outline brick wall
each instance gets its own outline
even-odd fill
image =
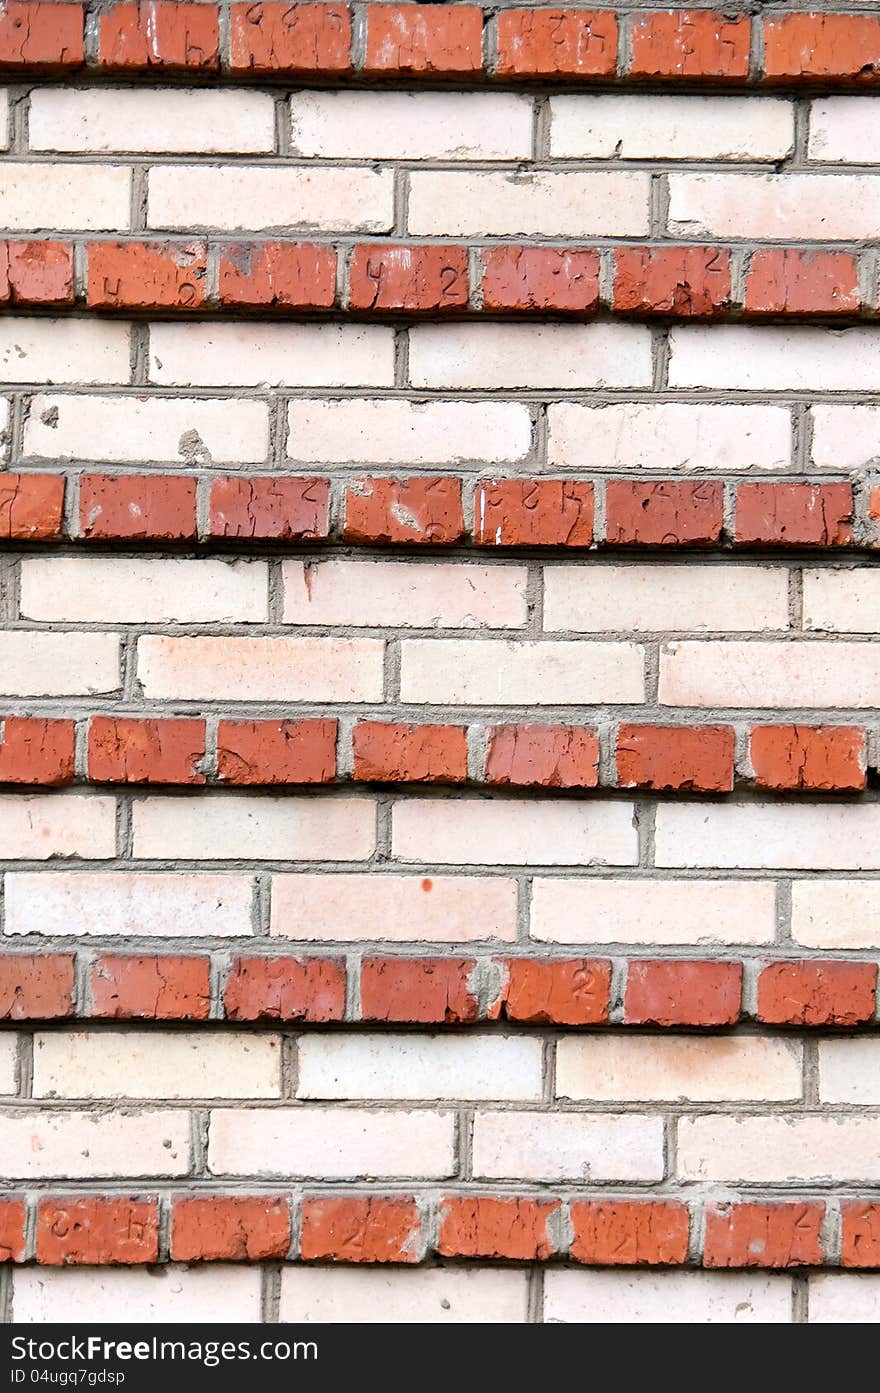
[[[285,1320],[825,1322],[880,1319],[880,1064],[876,994],[880,931],[880,277],[876,122],[880,24],[875,5],[600,10],[393,4],[9,3],[0,12],[0,835],[3,887],[0,945],[0,1299],[5,1319]]]

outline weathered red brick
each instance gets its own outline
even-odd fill
[[[279,73],[300,74],[335,74],[351,71],[351,21],[349,7],[344,4],[291,4],[284,0],[266,0],[266,3],[235,3],[230,6],[230,72],[250,72],[255,75]]]
[[[156,1262],[158,1255],[158,1201],[154,1198],[106,1197],[51,1197],[40,1199],[37,1210],[36,1251],[37,1262],[48,1265],[83,1265],[142,1264]]]
[[[852,543],[853,492],[850,483],[821,484],[775,483],[742,483],[737,486],[735,510],[735,541],[742,545],[803,546],[844,546]]]
[[[179,3],[175,0],[144,0],[143,3],[116,3],[99,15],[99,67],[119,70],[214,71],[219,68],[219,36],[218,11],[216,5],[201,3]]]
[[[80,3],[50,3],[46,0],[7,0],[0,12],[0,67],[8,69],[67,69],[80,66],[83,61],[84,10]]]
[[[687,1206],[673,1202],[614,1200],[577,1201],[571,1205],[570,1213],[574,1234],[569,1255],[575,1260],[596,1266],[620,1266],[680,1264],[686,1260],[688,1247],[689,1217]]]
[[[616,70],[618,30],[617,18],[613,12],[576,9],[514,9],[501,10],[498,16],[498,73],[505,76],[544,77],[567,76],[582,78],[614,76]]]
[[[757,249],[751,256],[745,283],[745,310],[754,315],[854,314],[858,312],[861,302],[858,280],[858,260],[851,252],[814,251],[779,247]]]
[[[631,961],[629,965],[624,1007],[626,1024],[654,1024],[662,1026],[716,1026],[734,1024],[740,1017],[742,974],[742,963],[710,961]]]
[[[497,999],[490,1007],[489,1016],[530,1024],[584,1025],[602,1023],[608,1020],[611,982],[611,965],[609,961],[581,959],[563,960],[512,958],[499,963],[504,979]]]
[[[304,719],[288,721],[220,721],[217,735],[218,777],[221,781],[239,785],[309,784],[332,782],[336,771],[336,720]]]
[[[70,720],[29,717],[5,717],[0,720],[0,783],[60,786],[72,782],[74,775],[74,722]]]
[[[342,1020],[345,1011],[346,973],[344,960],[320,958],[298,959],[291,957],[240,956],[233,960],[224,994],[224,1005],[227,1018],[234,1021],[270,1020],[323,1022]]]
[[[328,537],[330,482],[325,479],[271,476],[246,478],[230,476],[212,481],[210,497],[210,533],[211,537],[250,538],[257,540],[288,541]]]
[[[413,1023],[461,1023],[474,1021],[477,1015],[478,1003],[471,981],[476,966],[473,960],[448,958],[365,957],[361,967],[361,1018],[366,1021]]]
[[[844,1201],[841,1206],[842,1227],[840,1264],[845,1268],[880,1268],[880,1204],[867,1201]]]
[[[421,783],[461,783],[467,780],[467,749],[466,730],[463,726],[441,725],[415,725],[377,721],[361,721],[356,724],[353,734],[354,779],[366,782]]]
[[[447,6],[432,4],[393,5],[384,3],[366,5],[367,35],[364,71],[389,75],[422,73],[453,75],[477,72],[482,68],[482,38],[483,16],[481,8],[462,5]]]
[[[5,473],[0,474],[0,538],[15,540],[43,540],[59,538],[62,534],[65,481],[60,475]]]
[[[334,247],[309,243],[264,242],[222,244],[219,249],[219,298],[221,305],[251,308],[280,307],[296,309],[324,309],[334,307],[336,291],[336,253]]]
[[[825,1211],[823,1203],[723,1203],[706,1205],[703,1266],[711,1268],[785,1268],[820,1265],[825,1261],[820,1233]]]
[[[591,788],[598,785],[599,741],[594,730],[579,727],[514,724],[489,727],[485,777],[487,783],[500,786],[531,787]]]
[[[465,533],[460,479],[448,477],[417,477],[408,479],[368,478],[359,480],[346,488],[344,540],[355,543],[414,544],[450,545],[463,540]]]
[[[498,479],[479,483],[474,497],[474,542],[482,546],[552,546],[589,547],[593,541],[594,486],[590,483],[549,479]]]
[[[715,318],[729,307],[731,294],[730,253],[724,249],[713,247],[626,247],[616,249],[613,300],[615,311],[689,318]]]
[[[170,1255],[174,1261],[257,1261],[286,1258],[290,1244],[290,1202],[286,1196],[225,1197],[221,1196],[176,1196],[172,1204]]]
[[[73,246],[69,243],[56,241],[0,242],[0,302],[27,305],[61,305],[72,304],[74,299],[73,269]]]
[[[549,1200],[468,1195],[447,1197],[441,1203],[438,1251],[442,1256],[457,1258],[509,1259],[515,1261],[542,1261],[553,1256],[558,1248],[549,1230],[548,1221],[559,1213],[561,1208],[559,1200]]]
[[[84,474],[80,482],[80,530],[83,538],[95,540],[118,540],[167,541],[195,539],[196,533],[196,480],[189,476]]]
[[[94,309],[150,310],[168,308],[199,309],[204,303],[207,248],[203,242],[92,242],[88,249],[87,304]]]
[[[858,727],[814,727],[798,725],[753,726],[749,738],[749,756],[756,786],[775,790],[802,789],[821,791],[863,789],[866,784],[866,733]]]
[[[210,960],[206,957],[188,957],[176,955],[124,955],[104,954],[95,961],[91,970],[91,1013],[95,1018],[175,1020],[207,1020],[210,1013]]]
[[[578,313],[586,313],[597,309],[599,294],[599,256],[598,251],[519,246],[504,246],[483,251],[482,293],[484,309],[518,311],[533,310]],[[529,14],[534,12],[520,11],[514,13]]]
[[[747,15],[731,15],[716,11],[698,10],[694,11],[655,11],[645,15],[634,14],[631,35],[632,56],[629,71],[631,75],[644,78],[745,79],[749,73],[750,21]]]
[[[759,974],[757,1018],[765,1024],[809,1026],[851,1026],[871,1021],[874,1015],[878,969],[875,963],[799,961],[771,963]]]
[[[610,545],[683,546],[718,544],[722,534],[724,491],[721,481],[662,481],[610,480],[606,486],[606,542]]]
[[[95,716],[90,722],[88,740],[88,767],[90,780],[101,783],[150,784],[203,784],[206,778],[199,766],[205,755],[205,722],[197,719],[143,719]]]
[[[734,732],[730,726],[666,726],[623,724],[618,729],[616,750],[618,783],[620,787],[695,792],[729,792],[734,786]]]
[[[468,302],[468,253],[466,247],[446,246],[404,246],[359,244],[353,249],[349,271],[349,304],[353,310],[381,310],[411,312],[438,312],[466,307]]]
[[[74,1014],[75,960],[73,954],[22,954],[5,952],[0,958],[0,1020],[43,1020],[68,1018]]]
[[[0,1262],[22,1262],[25,1256],[26,1246],[25,1232],[26,1228],[26,1205],[23,1199],[9,1197],[0,1200]]]
[[[874,15],[791,13],[782,15],[767,15],[764,24],[764,74],[767,79],[782,80],[840,78],[859,83],[876,82],[880,73],[880,18]]]
[[[305,1197],[302,1206],[301,1256],[303,1260],[338,1261],[357,1263],[414,1263],[420,1260],[420,1218],[417,1203],[411,1196],[370,1197]]]

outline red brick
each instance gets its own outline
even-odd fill
[[[75,960],[72,954],[20,954],[4,952],[0,957],[0,1020],[43,1020],[68,1018],[74,1014],[73,1000],[75,988]]]
[[[506,76],[543,77],[568,76],[581,78],[614,76],[616,70],[618,29],[616,15],[606,11],[559,9],[506,9],[498,15],[498,74]]]
[[[576,481],[521,479],[499,479],[477,484],[474,502],[474,542],[482,546],[552,546],[589,547],[593,541],[594,489],[593,484]]]
[[[415,477],[405,480],[378,478],[362,479],[346,488],[344,539],[352,543],[415,544],[451,545],[464,539],[465,533],[461,496],[461,480],[448,477]]]
[[[861,302],[858,281],[858,260],[849,252],[810,251],[782,247],[758,249],[752,254],[745,282],[745,310],[754,315],[854,314],[858,312]]]
[[[599,255],[597,251],[517,246],[506,246],[484,250],[481,289],[485,310],[544,311],[584,313],[597,309],[599,293]]]
[[[87,304],[94,309],[150,310],[168,308],[198,309],[204,304],[207,247],[202,242],[92,242],[88,249]]]
[[[336,720],[304,719],[288,721],[220,721],[217,735],[218,777],[220,781],[240,785],[310,784],[331,782],[336,777]]]
[[[734,1024],[740,1017],[742,964],[725,962],[662,961],[633,961],[629,963],[625,1000],[625,1024],[654,1024],[662,1026],[716,1026]]]
[[[0,1262],[23,1262],[25,1255],[26,1206],[24,1199],[10,1198],[0,1200]]]
[[[37,474],[1,473],[0,478],[0,538],[15,540],[42,540],[59,538],[62,534],[65,479],[60,475]]]
[[[222,305],[251,308],[279,307],[299,309],[324,309],[334,307],[336,291],[336,253],[333,247],[309,243],[257,242],[220,245],[219,251],[219,300]]]
[[[615,250],[615,266],[613,304],[615,310],[687,318],[715,318],[729,307],[731,294],[730,255],[728,251],[713,247],[626,247]]]
[[[606,543],[610,545],[678,546],[713,545],[720,541],[723,525],[724,484],[714,481],[658,481],[611,480],[606,485]]]
[[[599,742],[594,730],[569,726],[524,725],[497,726],[489,728],[485,778],[488,784],[499,786],[563,788],[592,788],[598,786]]]
[[[861,83],[876,82],[880,73],[880,19],[875,15],[792,13],[780,16],[767,16],[764,25],[764,76],[771,79],[842,78]]]
[[[204,784],[205,776],[198,767],[205,754],[205,724],[203,720],[191,719],[146,720],[95,716],[90,722],[88,740],[88,767],[90,780],[101,783],[144,784]]]
[[[219,31],[217,6],[204,3],[178,3],[174,0],[158,0],[154,3],[117,3],[99,15],[99,66],[118,70],[213,71],[219,69]]]
[[[489,1009],[491,1019],[503,1019],[530,1024],[587,1025],[607,1022],[611,984],[611,965],[609,961],[580,959],[557,961],[545,959],[509,959],[500,964],[505,980],[498,998]]]
[[[420,1260],[420,1217],[416,1201],[411,1196],[371,1197],[305,1197],[302,1204],[301,1256],[303,1260],[334,1261],[357,1263],[414,1263]]]
[[[506,1259],[526,1262],[551,1258],[558,1248],[549,1231],[548,1220],[560,1214],[560,1201],[468,1195],[447,1197],[441,1202],[438,1253],[446,1257],[461,1258]]]
[[[345,1011],[346,973],[344,960],[317,958],[298,959],[291,957],[241,956],[233,960],[224,994],[224,1003],[227,1019],[235,1021],[269,1020],[323,1022],[342,1020]]]
[[[482,10],[476,7],[457,5],[451,6],[418,4],[396,5],[384,4],[368,4],[366,9],[367,37],[364,69],[367,73],[456,75],[477,72],[482,69]]]
[[[212,481],[210,497],[210,536],[216,537],[287,541],[327,537],[329,525],[329,482],[325,479],[269,476],[251,478],[225,477]]]
[[[794,725],[752,727],[749,742],[749,756],[757,787],[779,790],[798,789],[817,790],[857,790],[866,787],[865,732],[857,727],[815,727]]]
[[[376,721],[361,721],[355,726],[353,734],[354,779],[365,782],[419,783],[461,783],[467,780],[467,750],[465,727],[444,725],[414,725]]]
[[[77,67],[83,63],[84,14],[82,5],[71,3],[41,3],[37,0],[7,0],[0,12],[0,68],[52,69]]]
[[[771,963],[759,975],[757,1018],[765,1024],[809,1026],[853,1026],[873,1020],[878,970],[875,963],[801,961]]]
[[[622,1266],[680,1264],[686,1260],[688,1247],[689,1215],[686,1205],[674,1202],[614,1200],[573,1202],[570,1212],[574,1233],[570,1253],[573,1260],[599,1266]]]
[[[632,55],[629,71],[631,75],[644,78],[745,79],[749,68],[750,22],[746,15],[733,16],[720,12],[699,10],[695,11],[659,11],[633,18],[631,43]]]
[[[158,1201],[154,1198],[94,1197],[46,1198],[39,1201],[37,1210],[36,1251],[37,1262],[48,1265],[93,1265],[154,1263],[158,1257]]]
[[[478,1006],[475,992],[470,984],[476,965],[473,960],[449,958],[365,957],[361,969],[361,1018],[365,1021],[412,1023],[470,1023],[476,1019]]]
[[[230,71],[258,74],[288,73],[292,74],[307,73],[331,74],[351,71],[351,23],[349,7],[344,4],[293,4],[268,0],[267,3],[235,3],[230,6]]]
[[[824,1260],[820,1231],[826,1209],[823,1203],[722,1203],[706,1207],[703,1264],[709,1268],[785,1268],[822,1265]]]
[[[349,273],[349,303],[352,310],[389,310],[417,312],[452,310],[466,307],[468,302],[468,253],[466,248],[453,246],[381,246],[360,244],[353,249]]]
[[[196,479],[185,476],[84,474],[80,482],[80,530],[83,538],[97,540],[173,541],[194,539],[196,535]]]
[[[207,1020],[210,1013],[210,963],[208,957],[186,957],[174,955],[118,955],[105,954],[96,960],[91,969],[91,1015],[96,1018],[120,1019]]]
[[[51,241],[21,242],[0,242],[0,302],[27,305],[61,305],[72,304],[74,299],[73,272],[73,249],[70,243]]]
[[[21,717],[8,717],[0,719],[0,784],[26,784],[46,786],[60,786],[72,782],[74,775],[74,722],[70,720]]]
[[[880,1204],[860,1201],[846,1202],[841,1205],[842,1228],[840,1261],[843,1268],[880,1268]]]
[[[734,731],[728,726],[666,726],[623,724],[618,729],[616,752],[619,787],[694,792],[729,792],[734,786]]]
[[[176,1196],[172,1202],[170,1254],[173,1261],[256,1261],[286,1258],[290,1244],[290,1202],[286,1196],[233,1197],[211,1196]]]
[[[737,486],[735,512],[735,541],[742,545],[807,546],[845,546],[852,542],[851,522],[853,507],[852,485],[848,483],[814,485],[807,483],[744,483]]]

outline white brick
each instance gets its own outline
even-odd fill
[[[812,427],[811,434],[811,465],[817,469],[826,469],[842,472],[856,471],[880,461],[880,406],[816,405],[811,408]]]
[[[804,173],[764,174],[713,173],[670,173],[669,231],[672,235],[690,238],[716,237],[787,241],[791,239],[844,240],[873,237],[880,215],[880,180],[871,176],[835,175]]]
[[[190,1167],[191,1145],[191,1118],[184,1110],[148,1110],[109,1112],[19,1108],[5,1112],[0,1119],[0,1169],[5,1178],[26,1180],[52,1178],[68,1181],[90,1178],[146,1177],[171,1177],[187,1175]]]
[[[9,119],[9,94],[7,90],[2,90],[0,93],[0,147],[8,150],[10,142]]]
[[[130,374],[130,325],[97,319],[14,317],[0,320],[0,380],[12,383],[81,382],[100,384],[128,383]]]
[[[7,935],[35,934],[47,936],[185,938],[196,936],[226,937],[251,935],[252,880],[244,875],[207,875],[188,871],[181,874],[75,873],[7,873],[5,880],[5,931]]]
[[[540,941],[580,944],[631,943],[659,945],[693,944],[697,945],[773,943],[775,936],[775,885],[765,881],[654,880],[538,879],[533,881],[530,938]]]
[[[212,1175],[240,1175],[273,1178],[313,1177],[325,1180],[404,1178],[442,1179],[452,1175],[456,1166],[454,1146],[455,1116],[452,1112],[288,1106],[269,1109],[220,1109],[210,1113],[208,1167]]]
[[[21,616],[42,621],[128,622],[259,622],[267,619],[268,585],[266,563],[243,560],[112,557],[57,557],[25,559],[21,564]]]
[[[795,880],[792,885],[791,929],[793,941],[810,947],[833,949],[871,948],[880,946],[880,880],[836,880],[823,878],[819,880]]]
[[[680,642],[667,645],[660,654],[659,701],[666,705],[750,707],[829,707],[852,708],[875,706],[880,676],[880,653],[873,644],[860,643],[753,642]]]
[[[428,92],[299,91],[291,99],[291,154],[332,159],[394,160],[449,159],[500,160],[527,160],[531,156],[533,102],[528,96],[496,93]]]
[[[835,1040],[820,1039],[818,1045],[819,1069],[819,1102],[866,1106],[874,1106],[880,1103],[880,1041],[868,1038],[843,1038]]]
[[[143,799],[133,806],[134,857],[143,858],[235,859],[242,856],[258,859],[322,860],[328,857],[355,861],[367,859],[375,847],[375,802],[367,798],[336,798],[284,797],[223,793],[172,798],[160,796]]]
[[[268,450],[268,407],[263,401],[84,396],[80,395],[38,395],[32,398],[24,429],[24,453],[27,458],[122,463],[152,462],[202,465],[257,464],[265,462]]]
[[[658,806],[656,822],[656,862],[657,866],[739,868],[855,869],[880,867],[877,836],[880,831],[880,804],[775,803],[709,804],[693,803],[663,803]]]
[[[38,1325],[54,1321],[103,1325],[135,1321],[141,1323],[256,1324],[261,1321],[261,1271],[259,1267],[208,1264],[201,1266],[166,1265],[147,1268],[24,1268],[17,1270],[13,1293],[14,1320],[23,1324]]]
[[[146,696],[164,699],[263,701],[381,701],[383,690],[383,642],[377,639],[187,637],[144,636],[138,640],[138,676]]]
[[[539,1101],[542,1095],[542,1041],[526,1036],[467,1036],[460,1034],[394,1036],[360,1032],[355,1035],[321,1033],[301,1036],[298,1045],[298,1078],[296,1096],[306,1099],[479,1100]]]
[[[340,386],[394,386],[394,331],[386,327],[327,324],[237,323],[167,323],[154,323],[150,329],[150,379],[158,384],[209,386],[243,385]]]
[[[880,370],[880,334],[871,327],[840,330],[799,326],[793,329],[769,326],[695,326],[670,331],[669,386],[754,390],[874,390]]]
[[[32,150],[90,153],[138,152],[273,153],[275,145],[275,106],[271,95],[245,91],[122,88],[76,89],[45,87],[31,92],[28,122],[28,143]]]
[[[304,230],[383,233],[393,226],[393,171],[378,172],[367,168],[340,168],[179,165],[153,167],[149,172],[147,227],[161,229],[300,232]]]
[[[130,226],[132,172],[129,167],[54,162],[48,163],[6,163],[0,170],[0,225],[11,231],[128,231]]]
[[[550,99],[550,156],[555,158],[700,159],[773,160],[783,158],[790,152],[793,140],[793,105],[788,101],[774,99],[688,96],[602,95],[555,96]]]
[[[824,1183],[832,1178],[839,1184],[850,1182],[876,1184],[880,1177],[880,1117],[826,1116],[709,1116],[682,1118],[678,1125],[678,1174],[682,1179],[726,1183],[750,1183],[779,1184],[793,1182]]]
[[[57,857],[80,857],[88,859],[105,859],[116,855],[116,803],[113,797],[54,792],[36,795],[0,794],[0,841],[6,859],[46,860]]]
[[[706,1272],[584,1271],[564,1269],[547,1271],[545,1282],[544,1317],[546,1322],[601,1324],[651,1325],[721,1323],[791,1323],[791,1279],[781,1275]]]
[[[484,940],[514,941],[517,934],[517,889],[515,881],[498,877],[385,875],[373,874],[281,875],[273,876],[270,934],[292,940],[379,940],[391,942],[442,942],[459,943]]]
[[[371,562],[342,559],[303,562],[293,559],[283,562],[284,621],[304,625],[379,626],[429,628],[518,628],[527,621],[526,585],[528,577],[527,567],[388,560]]]
[[[689,630],[744,631],[788,628],[788,571],[782,568],[698,564],[692,562],[676,565],[549,565],[544,572],[545,605],[544,626],[546,631],[565,630],[588,632]]]
[[[635,403],[589,406],[566,401],[549,406],[549,468],[601,470],[721,471],[728,472],[787,470],[791,461],[791,417],[787,408],[770,406],[663,403],[658,405]]]
[[[477,1112],[474,1122],[473,1145],[473,1172],[476,1179],[491,1179],[599,1182],[658,1181],[664,1175],[663,1124],[660,1117],[603,1114],[522,1112]]]
[[[280,1036],[230,1031],[219,1034],[202,1031],[177,1032],[168,1030],[132,1031],[109,1030],[94,1032],[68,1031],[34,1034],[33,1095],[37,1098],[111,1098],[158,1099],[209,1098],[278,1098],[281,1094]]]
[[[280,1316],[281,1322],[308,1323],[373,1323],[393,1325],[408,1323],[524,1323],[527,1319],[528,1298],[527,1273],[523,1271],[460,1266],[415,1269],[322,1267],[286,1265],[282,1271]]]
[[[0,684],[4,695],[84,695],[114,692],[119,688],[121,679],[119,638],[115,634],[93,633],[57,633],[16,630],[0,634]]]
[[[808,158],[826,162],[848,164],[874,164],[877,158],[875,113],[871,99],[860,97],[828,97],[810,103],[809,123]]]
[[[525,457],[531,446],[532,427],[528,407],[515,403],[478,402],[411,402],[396,400],[340,399],[336,400],[292,400],[288,408],[289,434],[287,449],[290,460],[305,464],[378,464],[386,467],[441,464],[485,463],[495,465],[517,463]]]
[[[880,1319],[880,1276],[874,1274],[836,1273],[811,1275],[808,1282],[808,1319],[810,1323],[876,1324]]]
[[[712,1102],[758,1100],[774,1101],[793,1100],[801,1097],[802,1046],[784,1040],[753,1037],[637,1035],[628,1037],[617,1035],[562,1036],[557,1045],[556,1095],[563,1098],[609,1102],[644,1101],[685,1101]]]
[[[401,642],[401,698],[403,702],[474,705],[518,705],[593,704],[599,702],[638,702],[644,700],[644,659],[642,647],[632,644],[567,641],[443,640],[411,640]]]
[[[824,570],[803,570],[803,622],[804,629],[871,634],[880,631],[878,608],[880,601],[880,573],[866,567],[843,567]]]
[[[635,865],[639,859],[632,804],[616,801],[594,802],[546,799],[540,803],[540,817],[534,804],[514,799],[425,799],[397,800],[392,809],[392,856],[403,861],[449,864],[548,865]]]
[[[441,324],[418,326],[409,331],[409,367],[411,383],[417,387],[446,388],[576,388],[649,386],[652,378],[650,330],[644,325],[613,323],[577,324],[488,323],[460,325]]]
[[[641,236],[649,233],[649,176],[646,172],[561,171],[509,172],[493,171],[447,172],[425,171],[411,173],[408,212],[408,232],[415,235],[512,235],[541,235],[554,237]]]
[[[16,1070],[19,1039],[19,1035],[3,1031],[0,1035],[0,1093],[10,1095],[17,1093]]]

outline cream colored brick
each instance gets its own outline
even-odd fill
[[[810,1323],[876,1324],[880,1318],[880,1276],[874,1274],[844,1273],[813,1274],[808,1281],[808,1319]]]
[[[126,384],[130,375],[130,327],[127,323],[96,319],[34,317],[24,315],[0,319],[0,380],[12,383],[79,382],[99,384]]]
[[[532,101],[528,96],[510,93],[326,91],[299,91],[290,100],[292,154],[330,159],[397,160],[448,159],[488,160],[528,160],[532,154]]]
[[[563,630],[586,632],[691,630],[744,631],[788,628],[788,570],[781,567],[737,567],[690,563],[677,565],[552,565],[544,569],[544,626],[546,631]]]
[[[323,1180],[448,1178],[455,1170],[455,1114],[449,1111],[330,1108],[303,1105],[258,1109],[219,1109],[209,1115],[208,1171],[214,1175],[239,1175],[272,1178],[314,1177]]]
[[[493,466],[520,462],[531,447],[532,424],[527,406],[515,403],[488,402],[419,402],[362,399],[292,400],[288,407],[289,435],[287,449],[291,461],[307,464],[367,464],[388,467],[438,464],[485,463]]]
[[[514,880],[498,877],[386,875],[385,874],[277,875],[273,876],[270,934],[291,940],[378,940],[396,942],[442,942],[459,943],[484,940],[514,941],[517,933],[517,888]]]
[[[530,937],[540,941],[579,944],[631,943],[667,945],[690,944],[696,945],[770,943],[775,940],[775,885],[766,881],[659,880],[541,879],[533,880]]]
[[[549,430],[548,464],[551,469],[620,470],[660,470],[666,473],[689,470],[734,472],[786,470],[791,464],[792,434],[790,411],[784,406],[664,403],[659,404],[627,403],[593,406],[564,401],[550,405],[548,414]]]
[[[375,847],[375,802],[363,797],[322,798],[221,793],[170,798],[166,796],[147,797],[133,806],[134,857],[147,859],[179,857],[197,859],[234,859],[248,856],[257,859],[322,860],[329,858],[357,861],[367,859]]]
[[[158,229],[300,232],[304,230],[383,233],[393,226],[393,171],[362,168],[330,168],[232,165],[222,166],[176,164],[151,168],[148,178],[147,227]]]
[[[535,641],[414,639],[401,642],[401,698],[404,702],[473,705],[520,705],[591,704],[599,702],[638,702],[644,699],[644,659],[642,647],[634,644],[567,641]]]
[[[245,321],[220,323],[154,323],[150,329],[150,379],[159,385],[214,386],[240,385],[343,386],[370,386],[389,387],[394,385],[394,331],[387,327],[357,325],[268,323],[255,326]]]
[[[547,799],[540,803],[540,817],[534,804],[516,799],[424,799],[397,800],[392,807],[392,855],[400,860],[424,863],[508,865],[635,865],[639,859],[632,804],[615,801],[595,802]]]
[[[145,1268],[22,1268],[17,1271],[13,1294],[14,1320],[30,1325],[56,1321],[103,1326],[120,1322],[159,1323],[256,1324],[261,1321],[261,1272],[258,1266],[211,1265],[187,1267],[178,1264]]]
[[[860,470],[867,465],[876,465],[880,459],[880,407],[818,404],[811,408],[811,438],[810,461],[813,468],[843,472]]]
[[[788,241],[792,239],[849,240],[873,236],[880,216],[880,180],[873,176],[833,175],[808,173],[748,174],[726,173],[672,173],[669,177],[669,228],[671,235],[692,238],[714,237]]]
[[[787,1101],[801,1098],[802,1045],[784,1040],[753,1037],[633,1035],[564,1035],[557,1044],[556,1095],[562,1098],[608,1102],[675,1101],[717,1102],[758,1100]]]
[[[819,1078],[819,1102],[834,1103],[858,1106],[876,1106],[880,1101],[880,1041],[869,1038],[845,1038],[833,1040],[821,1038],[818,1043]]]
[[[3,1031],[0,1035],[0,1094],[13,1095],[18,1091],[16,1079],[19,1042],[19,1035]]]
[[[870,98],[837,96],[811,102],[809,110],[809,134],[807,150],[809,159],[837,164],[871,164],[876,162],[877,156],[875,114]]]
[[[0,634],[0,684],[4,695],[86,695],[115,692],[121,685],[120,639],[114,634],[14,630]]]
[[[518,628],[527,621],[526,585],[528,577],[527,567],[388,560],[374,561],[335,559],[303,562],[292,558],[283,563],[284,621],[301,625],[376,626],[430,628]]]
[[[134,1177],[174,1177],[187,1175],[191,1162],[191,1117],[185,1110],[127,1110],[120,1112],[65,1110],[53,1108],[16,1108],[0,1115],[0,1169],[6,1179],[31,1180],[54,1178],[68,1182],[80,1179]]]
[[[134,1030],[111,1030],[94,1032],[68,1031],[34,1034],[33,1095],[37,1098],[108,1098],[151,1099],[220,1098],[277,1098],[281,1096],[280,1036],[230,1031],[220,1035],[206,1031]]]
[[[444,1033],[440,1035],[410,1034],[406,1036],[359,1032],[353,1035],[323,1033],[300,1036],[296,1096],[304,1099],[477,1100],[539,1101],[542,1095],[543,1044],[538,1038],[483,1036]]]
[[[656,810],[656,862],[657,866],[739,868],[858,869],[880,867],[877,837],[880,827],[880,804],[773,803],[707,804],[691,803],[661,803]]]
[[[643,325],[620,323],[568,324],[559,323],[437,324],[418,326],[409,331],[409,371],[414,387],[445,388],[577,388],[649,386],[652,378],[650,329]]]
[[[116,800],[109,796],[54,792],[35,795],[0,794],[0,841],[5,859],[46,860],[58,857],[78,857],[92,860],[115,857]]]
[[[823,878],[819,880],[795,880],[792,885],[791,930],[793,941],[810,947],[833,949],[871,948],[880,946],[880,881],[851,879],[841,880]]]
[[[262,701],[378,701],[382,699],[384,642],[374,639],[257,637],[249,638],[195,636],[191,637],[142,636],[137,643],[138,676],[146,696],[164,699]]]
[[[540,235],[553,237],[640,236],[648,234],[650,177],[646,172],[560,171],[503,172],[499,171],[444,172],[423,170],[411,173],[408,209],[408,232],[417,235],[475,236]]]
[[[268,583],[266,563],[247,560],[154,558],[123,557],[61,557],[25,559],[21,564],[21,616],[42,621],[75,621],[116,623],[145,622],[259,622],[267,619]]]
[[[550,1269],[545,1278],[544,1320],[551,1323],[568,1323],[646,1325],[729,1323],[789,1324],[792,1319],[791,1279],[782,1275],[717,1272],[642,1271]]]
[[[803,623],[804,629],[871,634],[880,632],[880,618],[877,613],[880,600],[880,573],[866,567],[843,567],[824,570],[805,569],[803,573]]]
[[[880,333],[870,327],[840,330],[799,326],[794,328],[732,325],[717,327],[694,326],[670,331],[669,386],[767,391],[786,390],[873,390],[880,372]]]
[[[254,882],[245,875],[208,875],[188,871],[181,873],[133,874],[122,872],[99,873],[6,873],[4,892],[6,935],[36,934],[50,936],[168,938],[250,936]]]
[[[859,643],[751,642],[678,642],[667,645],[660,654],[659,701],[667,706],[731,707],[875,707],[880,675],[880,654],[874,645]]]
[[[10,144],[9,95],[7,89],[0,91],[0,146],[4,149],[8,149]]]
[[[37,395],[32,398],[24,429],[24,454],[28,459],[123,463],[160,462],[201,465],[260,464],[266,460],[268,451],[268,406],[262,401],[89,396],[75,395]]]
[[[131,196],[132,172],[129,167],[101,164],[53,163],[6,163],[0,170],[0,225],[11,231],[128,231],[131,224]]]
[[[786,1184],[791,1182],[824,1183],[833,1178],[839,1185],[850,1182],[876,1184],[880,1176],[880,1117],[828,1116],[734,1116],[712,1115],[682,1118],[678,1124],[678,1174],[683,1180],[728,1183]]]
[[[618,95],[579,95],[550,97],[550,153],[553,158],[694,159],[727,159],[757,161],[782,159],[790,152],[793,141],[793,106],[788,100],[729,97]]]
[[[281,1322],[310,1323],[375,1323],[393,1325],[409,1323],[443,1323],[468,1324],[524,1323],[527,1319],[528,1299],[527,1272],[487,1267],[454,1266],[416,1269],[353,1267],[322,1267],[286,1265],[282,1270],[280,1316]]]
[[[186,153],[191,152],[245,154],[275,151],[275,110],[272,95],[249,91],[122,88],[68,89],[44,86],[31,92],[28,122],[28,142],[31,150],[85,153],[146,152]]]
[[[473,1171],[476,1179],[501,1179],[519,1182],[526,1180],[614,1182],[658,1181],[664,1175],[663,1124],[661,1117],[606,1114],[478,1111],[473,1124]]]

